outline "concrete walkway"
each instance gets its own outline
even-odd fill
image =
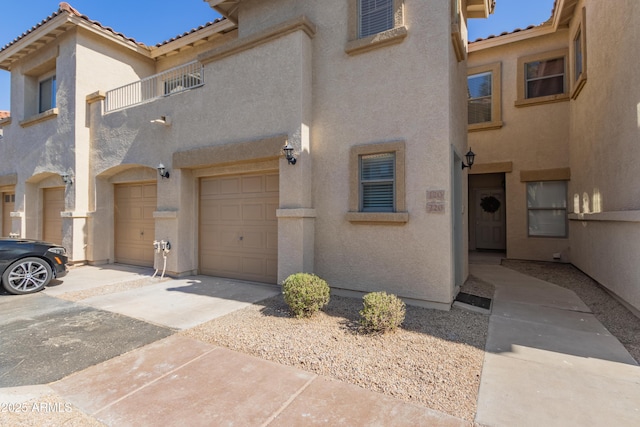
[[[73,405],[69,413],[57,414],[76,425],[96,420],[110,426],[172,426],[191,425],[304,426],[317,424],[353,426],[466,426],[470,423],[419,405],[410,404],[348,384],[174,334],[47,384],[0,389],[0,403],[17,405],[27,402],[56,402]],[[640,368],[617,340],[598,322],[579,298],[571,291],[491,263],[470,266],[471,274],[496,286],[480,388],[476,423],[487,426],[640,426]],[[151,281],[149,269],[81,267],[71,272],[62,285],[47,287],[46,294],[75,301],[85,306],[129,316],[176,330],[187,328],[278,293],[276,287],[197,276],[177,280]],[[40,425],[48,415],[40,413],[43,418],[33,418],[33,425]]]
[[[497,265],[470,265],[470,274],[496,286],[493,304],[478,402],[477,423],[488,426],[640,426],[640,368],[619,341],[606,330],[574,292]]]
[[[419,405],[415,405],[352,385],[192,339],[176,333],[50,383],[0,389],[0,403],[33,411],[24,424],[24,417],[4,419],[0,412],[0,425],[61,425],[68,422],[74,425],[87,425],[96,420],[109,426],[218,426],[231,425],[254,426],[304,426],[317,424],[342,426],[470,426],[468,422]],[[172,280],[151,279],[152,270],[117,266],[99,267],[85,266],[72,270],[61,285],[47,288],[45,294],[75,301],[85,306],[122,314],[176,330],[189,328],[279,293],[279,287],[201,276]],[[34,403],[50,411],[65,411],[56,415],[61,422],[52,424],[47,413],[32,410]]]

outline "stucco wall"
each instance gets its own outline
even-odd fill
[[[575,215],[570,223],[571,241],[571,259],[574,264],[640,311],[640,268],[638,262],[640,251],[640,191],[637,162],[640,157],[640,88],[636,83],[640,78],[640,71],[637,66],[640,61],[640,54],[636,46],[640,31],[637,24],[640,20],[640,4],[634,1],[620,1],[615,8],[594,0],[580,1],[578,8],[586,6],[587,62],[587,82],[575,100],[571,102],[571,136],[570,140],[572,179],[569,188],[572,206],[575,198]],[[572,33],[580,21],[574,20],[571,27]]]
[[[267,3],[249,0],[241,5],[239,34],[243,37],[293,16],[304,14],[319,27],[313,43],[313,123],[311,129],[311,152],[313,159],[313,205],[317,212],[315,227],[315,272],[328,280],[332,286],[362,291],[385,289],[405,297],[448,303],[452,299],[453,283],[451,216],[451,144],[461,147],[466,143],[461,131],[454,137],[452,130],[464,117],[451,118],[450,98],[457,96],[450,90],[450,82],[459,79],[458,84],[464,88],[464,75],[456,71],[450,81],[452,47],[450,41],[449,2],[405,1],[405,23],[410,33],[402,43],[352,56],[344,53],[348,38],[348,1],[316,2],[271,1]],[[410,220],[403,225],[351,223],[345,218],[349,207],[349,155],[351,146],[397,140],[406,141],[406,202]],[[446,212],[442,214],[426,214],[426,189],[442,189],[446,191]]]
[[[543,260],[552,261],[554,253],[561,253],[564,261],[568,261],[569,239],[528,237],[526,182],[521,182],[521,171],[527,171],[566,168],[569,166],[569,110],[570,106],[568,101],[521,107],[516,107],[518,77],[517,72],[518,58],[568,47],[569,31],[565,29],[550,35],[546,35],[469,53],[468,68],[492,64],[497,62],[501,63],[502,118],[503,126],[499,129],[470,132],[468,136],[469,145],[477,155],[476,159],[477,167],[472,173],[479,172],[482,166],[504,162],[512,162],[512,171],[505,174],[507,217],[506,230],[507,258]]]

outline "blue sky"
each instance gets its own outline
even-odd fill
[[[148,45],[154,45],[219,17],[204,0],[180,0],[178,9],[175,0],[69,0],[68,2],[81,13],[102,24]],[[531,2],[520,0],[497,0],[496,12],[487,20],[473,19],[469,21],[470,40],[519,28],[533,24],[537,25],[547,20],[550,16],[554,0],[538,0]],[[16,1],[0,0],[3,4],[0,16],[0,47],[4,46],[57,10],[60,0],[40,0]],[[0,71],[0,110],[9,110],[9,72]]]

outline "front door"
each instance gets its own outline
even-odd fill
[[[15,193],[2,193],[2,231],[2,237],[8,237],[12,230],[12,219],[10,213],[14,211],[15,207]]]
[[[57,188],[45,188],[43,191],[43,240],[49,242],[60,245],[62,244],[62,238],[63,234],[62,229],[63,223],[61,215],[61,212],[65,210],[65,187],[59,187]]]
[[[141,266],[154,266],[154,254],[155,222],[153,215],[157,205],[157,189],[156,182],[151,183],[121,184],[115,186],[114,190],[115,198],[115,211],[114,215],[115,229],[115,262],[120,263]]]
[[[500,188],[478,188],[474,190],[475,216],[475,227],[476,249],[506,250],[505,214],[504,195],[504,189]]]

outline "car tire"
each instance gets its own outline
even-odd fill
[[[7,268],[2,275],[2,282],[3,286],[7,292],[17,295],[28,294],[40,291],[49,283],[53,276],[52,270],[50,266],[45,260],[34,257],[28,257],[16,261]]]

